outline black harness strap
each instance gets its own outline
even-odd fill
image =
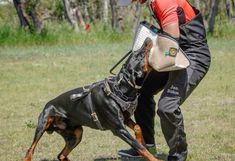
[[[138,98],[138,94],[134,101],[125,101],[112,92],[110,87],[108,83],[108,79],[106,78],[104,82],[104,92],[105,92],[107,96],[109,96],[117,102],[115,103],[118,103],[120,105],[121,109],[124,113],[126,111],[131,115],[133,115],[135,110],[137,106],[138,100],[137,102]]]
[[[95,83],[94,83],[89,86],[83,87],[83,91],[79,93],[70,95],[70,99],[73,101],[76,101],[86,97],[87,98],[87,102],[88,106],[90,109],[91,115],[90,113],[91,117],[92,120],[100,130],[105,130],[102,126],[94,109],[91,97],[91,92],[93,87],[94,88],[96,86],[101,84],[101,82],[97,82]]]
[[[100,130],[104,130],[104,129],[101,124],[95,111],[93,105],[91,97],[91,92],[89,92],[89,94],[87,96],[88,101],[88,105],[90,108],[91,113],[91,117],[93,121]]]

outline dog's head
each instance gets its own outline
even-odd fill
[[[125,63],[122,68],[120,72],[121,76],[122,74],[126,80],[136,88],[141,88],[141,87],[143,84],[143,82],[147,74],[151,69],[151,68],[148,63],[148,58],[150,50],[152,47],[152,40],[149,38],[147,38],[140,49],[134,52],[130,55]]]

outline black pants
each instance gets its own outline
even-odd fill
[[[170,149],[169,154],[168,160],[173,161],[173,160],[182,161],[186,160],[187,154],[187,148],[186,135],[184,131],[184,126],[183,117],[180,108],[180,106],[191,93],[199,83],[208,71],[210,63],[210,54],[207,43],[206,36],[206,32],[203,24],[202,15],[198,12],[197,16],[186,24],[180,26],[180,33],[181,33],[179,42],[180,46],[188,56],[190,60],[191,65],[187,69],[169,72],[167,73],[159,73],[155,71],[151,72],[143,87],[139,100],[139,104],[135,113],[135,117],[136,121],[141,127],[143,131],[143,135],[146,143],[149,144],[154,144],[154,127],[155,105],[154,100],[152,96],[163,89],[163,92],[158,103],[158,108],[157,113],[160,118],[161,127],[166,141]]]

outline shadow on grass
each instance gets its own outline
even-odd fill
[[[135,156],[135,158],[127,157],[98,157],[100,158],[95,158],[94,161],[114,161],[112,160],[121,161],[146,161],[144,158],[140,157],[136,158]],[[169,155],[163,154],[157,154],[156,156],[157,158],[162,160],[163,161],[167,161],[167,156]]]
[[[95,158],[94,161],[146,161],[144,158],[140,157],[136,158],[126,157],[104,157],[106,156],[103,157]],[[167,161],[167,155],[165,154],[157,154],[156,156],[157,158],[162,160],[163,161]],[[55,159],[51,160],[47,159],[43,159],[39,161],[59,161]]]

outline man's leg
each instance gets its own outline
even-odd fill
[[[168,160],[171,161],[177,160],[178,161],[182,161],[186,160],[187,156],[187,148],[186,135],[184,131],[184,122],[182,114],[180,108],[180,106],[192,92],[203,78],[207,72],[209,68],[210,62],[210,54],[207,43],[206,36],[206,32],[203,23],[203,19],[200,12],[196,12],[198,13],[196,17],[185,25],[180,25],[180,32],[181,34],[179,43],[181,47],[189,58],[191,63],[191,64],[187,69],[178,71],[171,72],[169,75],[169,79],[160,99],[158,105],[159,107],[157,112],[160,117],[162,130],[165,138],[170,149],[169,154]]]
[[[186,69],[172,72],[169,74],[169,78],[166,86],[165,87],[158,104],[158,110],[157,112],[160,117],[161,126],[165,138],[170,149],[169,154],[168,161],[185,161],[187,157],[187,148],[186,135],[184,131],[184,123],[183,116],[180,109],[180,106],[192,92],[203,78],[207,72],[209,66],[204,66],[200,65],[200,62],[192,61],[192,65]]]
[[[138,107],[135,112],[135,118],[136,122],[141,128],[143,134],[144,140],[146,144],[150,144],[154,145],[155,144],[154,135],[155,133],[154,128],[155,114],[156,104],[153,95],[141,94],[141,95],[138,101]]]
[[[155,144],[154,137],[155,132],[154,129],[154,121],[156,110],[156,104],[154,99],[154,95],[155,95],[163,89],[167,82],[169,73],[167,72],[158,72],[153,70],[149,75],[144,84],[141,91],[141,94],[138,101],[138,106],[134,114],[136,122],[141,127],[143,134],[144,139],[146,144]]]
[[[181,112],[180,107],[181,98],[184,98],[186,93],[187,85],[187,71],[185,70],[181,70],[179,71],[175,71],[170,73],[168,82],[162,94],[158,104],[158,110],[157,112],[160,117],[160,120],[162,131],[164,135],[166,141],[170,149],[169,154],[168,160],[171,161],[182,161],[186,160],[187,154],[187,148],[186,135],[184,131],[184,127],[183,116]]]
[[[163,89],[168,79],[168,73],[161,73],[154,71],[152,71],[149,75],[144,84],[141,91],[141,95],[139,96],[138,105],[134,115],[135,117],[136,123],[141,127],[144,139],[145,142],[148,149],[154,153],[154,151],[156,151],[155,147],[154,134],[155,134],[154,129],[154,123],[156,104],[154,100],[154,95]],[[117,153],[121,156],[132,157],[139,156],[139,155],[133,148],[126,150],[121,150]]]

